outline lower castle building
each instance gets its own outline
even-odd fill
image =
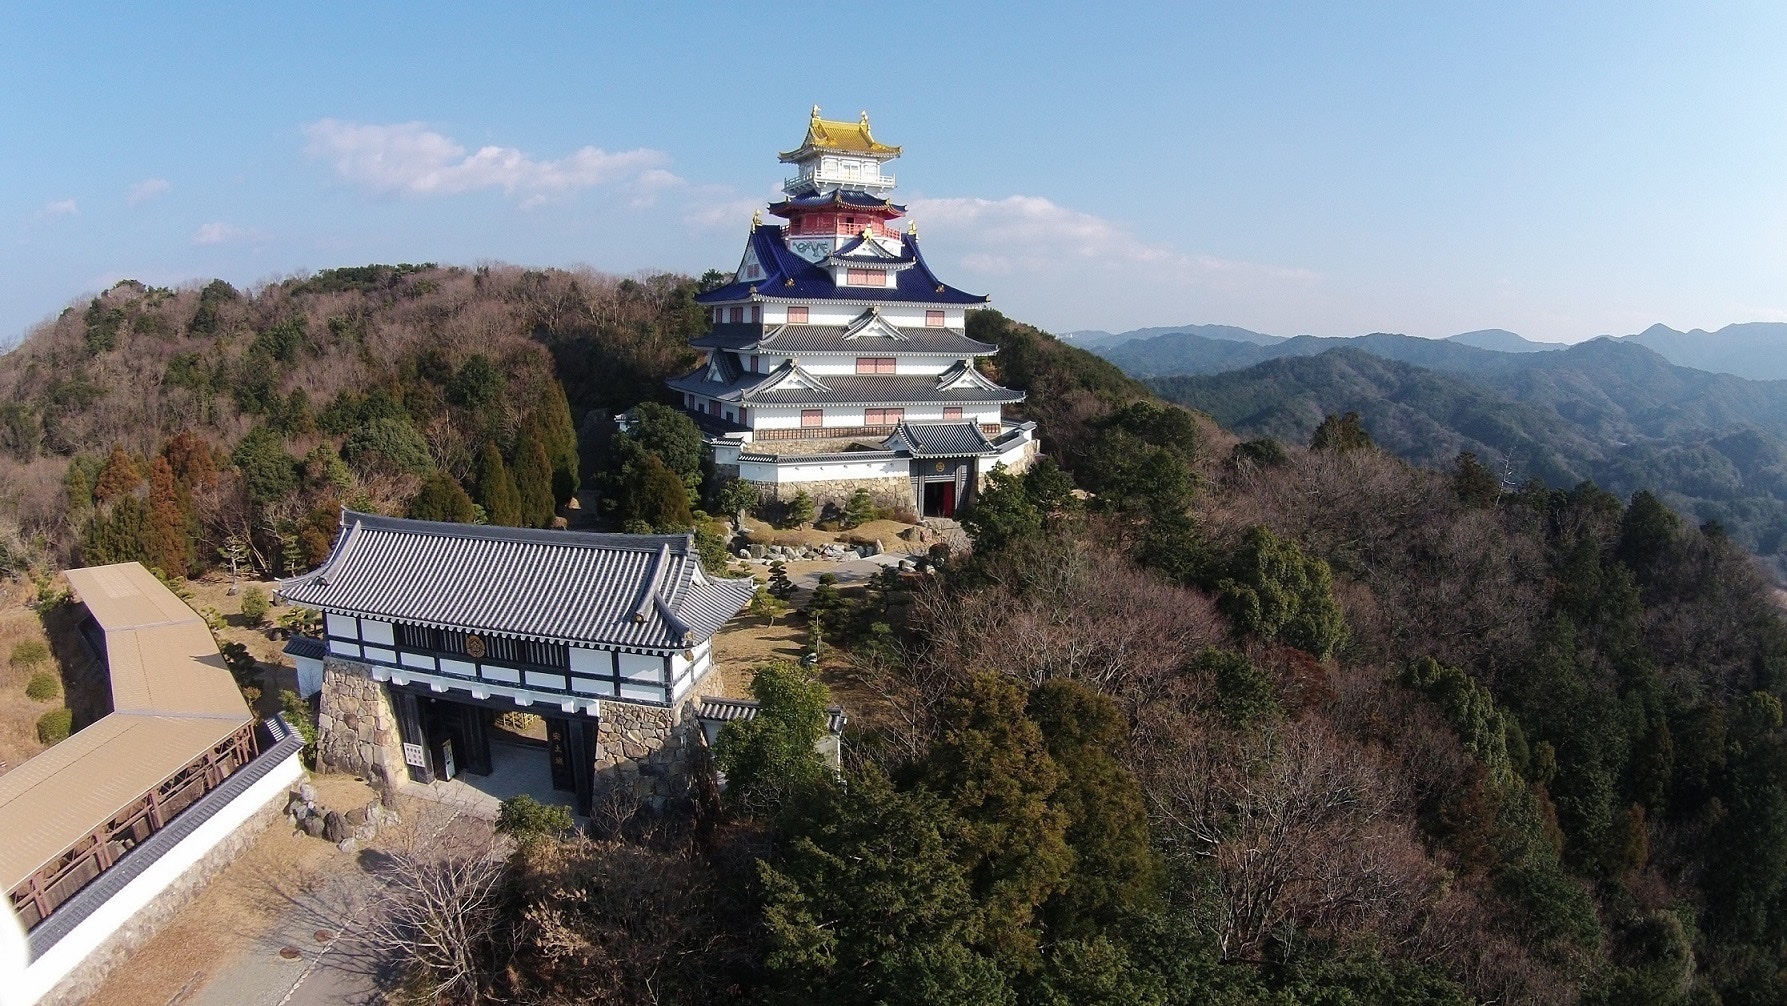
[[[554,787],[575,794],[579,814],[588,814],[595,795],[620,787],[654,809],[689,795],[696,747],[702,744],[698,687],[714,666],[711,636],[750,602],[756,581],[713,577],[703,571],[691,536],[546,531],[408,520],[347,511],[334,549],[322,567],[279,584],[282,600],[323,612],[323,640],[309,673],[320,678],[319,762],[396,786],[405,780],[427,783],[462,772],[490,774],[492,721],[505,711],[538,714],[547,724],[547,757]]]

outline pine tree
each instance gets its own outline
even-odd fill
[[[479,452],[475,477],[481,503],[491,524],[502,526],[522,526],[521,500],[514,476],[505,463],[497,446],[493,441],[486,441]]]
[[[865,488],[857,488],[847,501],[844,513],[844,522],[846,527],[854,528],[874,520],[876,516],[876,508],[870,492]]]
[[[802,488],[788,504],[784,522],[786,526],[795,527],[810,523],[816,518],[816,508],[813,498]]]
[[[109,502],[137,488],[142,482],[142,475],[131,458],[120,445],[114,445],[95,483],[94,495],[101,502]]]
[[[537,436],[529,435],[523,441],[517,452],[514,473],[522,526],[544,528],[552,524],[556,509],[552,489],[552,468],[544,446]]]
[[[151,464],[149,475],[150,490],[141,551],[146,565],[170,577],[185,576],[191,564],[191,543],[187,533],[187,521],[173,469],[166,458],[158,455]]]

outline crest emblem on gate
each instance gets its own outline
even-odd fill
[[[465,643],[465,653],[474,659],[481,659],[485,656],[486,648],[484,641],[477,635],[468,633]]]

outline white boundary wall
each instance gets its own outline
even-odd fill
[[[107,940],[127,925],[133,918],[265,806],[279,799],[301,779],[303,772],[299,754],[294,753],[178,843],[56,943],[45,955],[27,963],[28,950],[24,931],[9,908],[0,922],[0,1006],[32,1006],[49,994]]]

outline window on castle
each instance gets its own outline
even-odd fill
[[[761,307],[758,305],[752,305],[749,309],[748,319],[750,323],[759,323],[761,319]]]
[[[903,421],[904,408],[883,408],[881,409],[866,409],[864,415],[864,425],[872,427],[879,426],[894,426]]]
[[[855,373],[860,374],[892,374],[896,372],[896,358],[856,358]]]
[[[809,317],[809,308],[806,306],[790,306],[787,310],[787,323],[792,324],[807,324]]]
[[[961,420],[963,417],[963,411],[961,407],[945,407],[943,411],[943,418],[946,420]]]
[[[819,427],[823,425],[823,410],[817,409],[809,409],[801,411],[801,427]]]
[[[743,320],[743,307],[735,306],[729,309],[729,319],[731,323],[741,323]]]
[[[926,311],[926,327],[943,327],[945,324],[945,312],[941,311]]]
[[[887,274],[879,270],[852,268],[847,270],[847,284],[854,286],[886,286],[886,278]]]

